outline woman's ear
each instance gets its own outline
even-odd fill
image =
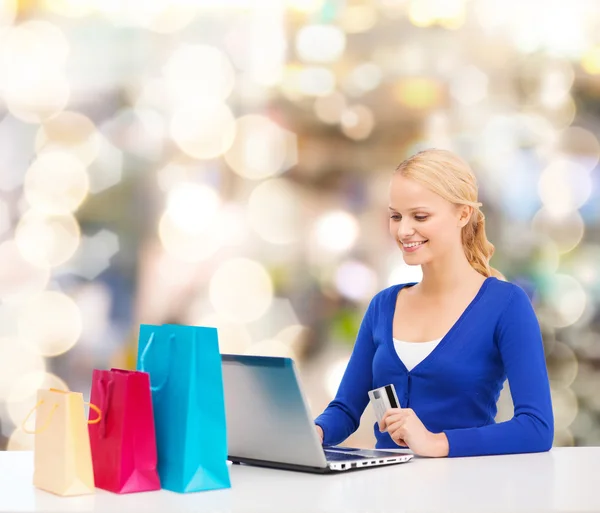
[[[458,227],[462,228],[467,225],[470,220],[473,213],[473,207],[466,205],[460,205],[458,211],[459,216],[458,221]]]

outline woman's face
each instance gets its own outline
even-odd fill
[[[454,250],[461,245],[461,230],[468,220],[469,207],[462,206],[460,208],[413,180],[396,173],[393,177],[390,185],[389,222],[390,233],[401,249],[406,263],[410,265],[419,265],[427,263],[438,257]]]

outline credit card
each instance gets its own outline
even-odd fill
[[[382,419],[387,410],[393,408],[400,408],[400,404],[397,397],[394,385],[390,384],[373,390],[368,392],[370,401],[373,406],[378,422],[381,422]]]

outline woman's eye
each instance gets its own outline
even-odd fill
[[[415,216],[415,219],[419,221],[424,221],[429,217],[427,216]]]
[[[390,218],[393,220],[400,220],[401,218],[401,216],[397,215],[392,215]]]

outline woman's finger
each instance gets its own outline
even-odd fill
[[[398,429],[399,428],[405,425],[406,421],[406,419],[401,419],[389,424],[387,428],[388,433],[392,433]]]
[[[405,435],[406,435],[406,431],[403,427],[399,427],[399,428],[392,432],[391,435],[392,439],[396,441],[397,440],[403,440]]]

